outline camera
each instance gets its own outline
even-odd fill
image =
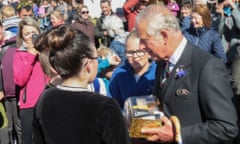
[[[32,43],[36,43],[35,42],[39,36],[39,34],[33,34],[32,37]]]

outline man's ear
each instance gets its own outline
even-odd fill
[[[160,31],[160,35],[161,35],[165,45],[167,44],[168,37],[168,33],[167,30],[162,30]]]
[[[167,40],[168,38],[168,34],[166,30],[161,30],[160,33],[164,40]]]

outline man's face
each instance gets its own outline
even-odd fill
[[[140,22],[136,27],[137,32],[140,39],[140,49],[143,49],[147,51],[151,57],[152,59],[157,61],[162,59],[166,59],[167,55],[167,50],[163,36],[159,34],[159,36],[154,36],[148,35],[146,31],[147,25],[147,23],[145,22]]]
[[[34,16],[33,15],[33,14],[32,10],[27,11],[27,10],[23,8],[23,10],[22,8],[20,12],[19,13],[19,17],[22,19],[25,17],[29,16],[30,17]]]
[[[110,15],[111,11],[111,6],[106,2],[102,3],[101,4],[101,8],[102,12],[105,16]]]

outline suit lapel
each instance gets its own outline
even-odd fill
[[[176,86],[181,85],[181,84],[187,76],[190,71],[191,59],[192,53],[192,47],[191,47],[188,42],[179,60],[172,71],[169,78],[168,78],[166,82],[162,88],[161,92],[162,100],[168,95],[171,95],[173,91],[175,91]],[[185,67],[183,69],[185,73],[185,75],[184,76],[180,78],[176,78],[176,70],[181,66]]]

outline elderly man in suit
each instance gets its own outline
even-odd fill
[[[142,133],[151,134],[146,140],[157,142],[175,143],[176,131],[176,127],[169,117],[173,115],[177,116],[180,122],[181,132],[179,143],[188,144],[225,144],[230,143],[236,136],[238,132],[237,117],[236,109],[233,102],[234,98],[230,84],[228,74],[224,65],[221,61],[187,41],[185,37],[183,36],[179,27],[178,21],[167,8],[161,5],[150,5],[139,14],[136,19],[136,29],[141,40],[142,47],[150,54],[152,58],[158,62],[157,78],[156,80],[154,93],[160,100],[162,110],[166,114],[159,120],[162,121],[162,126],[155,128],[142,128]],[[170,63],[170,74],[167,79],[163,75],[166,63]],[[162,79],[166,79],[164,83]]]

